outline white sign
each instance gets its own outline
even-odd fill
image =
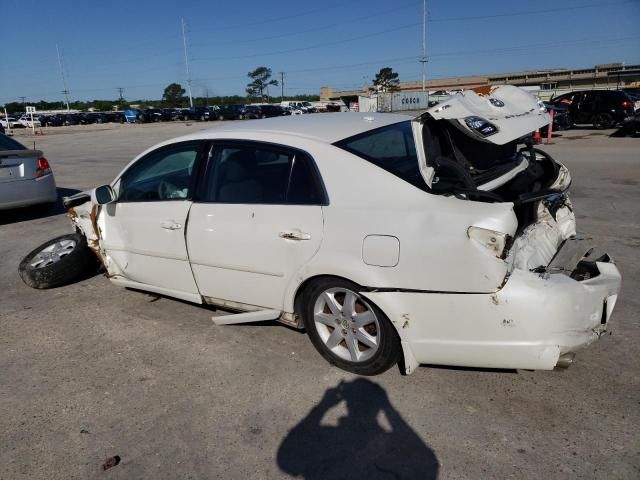
[[[26,113],[36,113],[36,107],[32,106],[26,106]]]
[[[392,111],[396,111],[419,110],[428,108],[428,92],[398,92],[392,94],[392,103],[391,107]]]

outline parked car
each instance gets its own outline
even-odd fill
[[[40,204],[51,204],[57,200],[57,191],[54,176],[49,163],[41,151],[29,149],[17,141],[3,134],[0,134],[0,210],[10,209]]]
[[[154,108],[148,108],[143,111],[144,117],[146,121],[151,122],[164,122],[172,120],[171,114],[162,109]]]
[[[241,120],[245,118],[246,110],[245,105],[239,104],[233,104],[227,105],[221,107],[220,113],[222,117],[222,119],[227,120]]]
[[[16,117],[12,116],[8,116],[8,117],[0,119],[0,124],[4,127],[9,129],[18,128],[23,128],[24,126],[20,123]]]
[[[187,120],[205,121],[209,121],[210,112],[207,107],[190,107],[192,108],[182,109],[180,115],[182,120],[189,121]]]
[[[244,116],[245,119],[255,119],[266,118],[266,115],[263,114],[261,106],[251,105],[245,107]]]
[[[42,115],[38,117],[38,118],[42,125],[48,127],[57,126],[61,126],[63,125],[63,121],[61,116],[59,115]]]
[[[81,123],[79,115],[74,113],[70,113],[68,114],[61,114],[60,116],[63,126],[77,125]]]
[[[291,112],[285,109],[279,105],[261,105],[260,108],[265,118],[277,117],[282,116],[291,115]]]
[[[519,140],[550,121],[534,96],[514,86],[496,86],[489,98],[472,93],[449,99],[450,109],[434,108],[417,117],[390,114],[348,113],[275,118],[195,132],[157,145],[134,159],[110,184],[64,199],[76,233],[57,238],[28,254],[19,270],[26,283],[40,289],[56,285],[31,262],[53,242],[73,241],[83,258],[100,258],[111,283],[243,312],[214,318],[218,324],[274,320],[305,329],[317,351],[331,363],[356,374],[376,375],[400,361],[408,374],[421,363],[497,368],[549,369],[570,364],[576,351],[597,339],[606,329],[620,291],[621,276],[608,254],[592,255],[593,244],[575,234],[575,218],[567,191],[572,180],[567,168],[548,154],[529,145],[519,149]],[[71,281],[65,272],[78,261],[69,255],[46,267],[60,281]]]
[[[628,135],[635,135],[640,133],[640,111],[636,111],[634,116],[626,118],[622,125],[621,130],[623,134]]]
[[[32,116],[31,114],[26,114],[25,112],[18,120],[18,121],[22,126],[27,128],[31,128],[35,127],[36,128],[41,127],[41,124],[36,115]]]
[[[572,119],[575,124],[593,124],[594,128],[600,129],[611,128],[622,122],[627,118],[633,116],[634,110],[634,101],[624,92],[620,90],[586,90],[582,91],[575,91],[552,98],[549,103],[556,105],[563,106],[567,108]]]
[[[570,129],[573,125],[573,121],[570,114],[569,110],[566,106],[560,105],[556,105],[544,102],[544,104],[548,111],[549,110],[553,109],[553,126],[552,131],[560,131]],[[542,136],[547,135],[548,125],[540,129]]]
[[[152,114],[142,109],[129,109],[124,111],[125,120],[129,123],[148,123],[154,121]]]
[[[298,110],[302,113],[314,113],[317,111],[310,102],[306,101],[281,101],[281,106],[285,107],[289,107],[294,110]]]

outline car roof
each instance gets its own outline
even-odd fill
[[[331,143],[378,128],[398,123],[413,120],[412,116],[407,115],[372,113],[342,112],[323,113],[295,116],[280,117],[250,121],[236,122],[204,131],[212,138],[218,137],[220,133],[233,133],[256,132],[291,135],[310,138],[323,142]]]

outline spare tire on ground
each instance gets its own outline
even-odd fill
[[[84,278],[91,270],[95,272],[97,265],[97,259],[87,246],[86,238],[82,234],[74,233],[57,237],[46,242],[28,254],[21,262],[19,266],[19,274],[26,285],[38,289],[46,289],[62,286]]]

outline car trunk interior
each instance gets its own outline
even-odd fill
[[[427,163],[435,168],[435,176],[431,191],[436,194],[453,195],[461,199],[485,202],[513,202],[520,230],[535,220],[535,206],[538,200],[561,192],[548,190],[558,176],[559,166],[548,154],[534,148],[531,143],[524,144],[522,138],[500,145],[474,138],[461,127],[457,120],[436,120],[429,117],[423,125],[423,140]],[[490,189],[481,188],[490,182],[497,185]],[[508,173],[515,169],[523,170],[513,176]]]

